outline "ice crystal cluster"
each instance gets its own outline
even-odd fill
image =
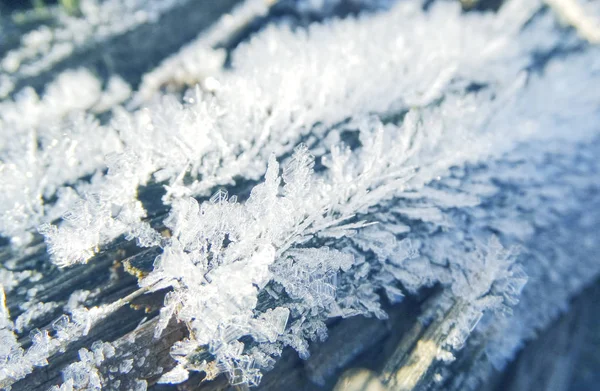
[[[164,294],[152,337],[160,341],[174,321],[185,325],[188,333],[169,348],[176,366],[152,369],[161,383],[181,383],[194,371],[204,371],[208,380],[224,373],[232,384],[258,386],[265,371],[273,368],[286,346],[295,349],[304,360],[310,356],[310,345],[326,339],[329,321],[356,316],[387,318],[385,307],[436,286],[440,292],[419,318],[425,325],[445,316],[438,360],[452,361],[459,350],[483,345],[484,356],[469,375],[472,388],[494,367],[501,369],[523,344],[567,308],[569,300],[600,275],[597,234],[600,221],[600,87],[600,50],[576,30],[560,23],[560,13],[536,0],[505,1],[497,12],[462,12],[459,2],[407,0],[351,2],[360,12],[332,18],[348,1],[299,1],[288,4],[300,15],[320,15],[311,23],[269,17],[274,1],[247,0],[131,86],[116,74],[103,81],[86,69],[68,69],[59,73],[41,93],[28,88],[15,92],[2,83],[42,71],[85,40],[104,40],[159,16],[183,1],[81,1],[81,16],[62,16],[60,27],[34,30],[1,61],[0,92],[12,96],[0,103],[0,234],[9,240],[13,254],[27,254],[41,232],[52,263],[40,270],[93,266],[121,237],[158,252],[151,271],[139,276],[139,290],[133,295]],[[11,387],[45,365],[128,302],[129,297],[98,305],[83,304],[99,292],[74,291],[63,316],[34,333],[25,347],[22,332],[63,305],[36,298],[36,290],[28,291],[18,318],[12,319],[7,302],[23,281],[36,282],[44,277],[7,260],[0,271],[0,387]],[[63,381],[52,390],[145,389],[146,381],[135,377],[144,360],[129,357],[116,364],[114,343],[100,341],[79,350],[79,360],[63,368]],[[264,24],[232,48],[222,44],[257,18]],[[163,189],[150,204],[142,199],[143,190],[153,186]],[[582,1],[589,10],[598,11],[597,5]],[[130,374],[129,384],[116,379]]]

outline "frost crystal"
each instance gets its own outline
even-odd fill
[[[533,58],[532,52],[541,45],[531,33],[509,45],[536,7],[507,8],[498,15],[490,28],[490,15],[473,17],[461,16],[458,5],[440,3],[424,14],[415,0],[400,3],[389,12],[357,20],[351,18],[322,25],[311,25],[307,31],[293,32],[287,26],[270,27],[236,50],[232,60],[232,69],[214,75],[221,87],[214,92],[191,91],[183,104],[173,96],[165,96],[162,101],[131,113],[121,111],[112,126],[118,130],[126,147],[124,154],[114,155],[107,175],[97,179],[82,197],[80,214],[88,215],[83,219],[64,222],[58,230],[45,230],[55,261],[62,265],[85,261],[93,255],[97,247],[122,234],[146,233],[140,236],[145,244],[155,244],[157,240],[140,220],[146,215],[136,198],[137,187],[154,180],[168,183],[166,201],[192,195],[207,195],[217,186],[232,183],[235,176],[256,180],[261,176],[271,153],[283,156],[309,132],[314,139],[323,136],[333,126],[356,114],[396,112],[409,107],[424,106],[436,101],[446,90],[465,89],[473,78],[477,83],[494,85],[512,80]],[[541,21],[536,27],[540,35],[557,33]],[[463,31],[482,31],[466,40],[459,39]],[[440,53],[436,62],[425,58],[429,52]],[[399,19],[406,20],[408,24],[391,29]],[[444,26],[432,31],[422,29],[424,25]],[[74,237],[82,239],[70,247],[65,244]],[[113,219],[114,210],[124,213]],[[522,61],[509,61],[519,55]],[[339,60],[350,57],[352,61]]]
[[[101,374],[97,368],[107,359],[115,355],[115,349],[111,344],[98,341],[92,345],[92,351],[83,348],[79,350],[79,357],[80,361],[69,365],[63,372],[63,384],[60,386],[55,386],[50,389],[52,391],[69,391],[73,390],[84,391],[102,390],[103,386],[103,379]]]
[[[432,286],[440,290],[417,321],[439,326],[434,357],[450,363],[460,349],[475,351],[472,377],[484,377],[489,364],[500,368],[535,331],[547,325],[584,286],[600,274],[594,230],[600,221],[598,209],[599,92],[589,86],[600,84],[600,51],[557,26],[555,17],[536,0],[506,2],[497,13],[463,13],[457,2],[356,1],[357,9],[381,12],[296,26],[291,19],[268,24],[271,2],[249,0],[218,20],[216,24],[144,77],[133,95],[124,81],[113,75],[105,84],[85,70],[65,70],[39,95],[28,88],[0,105],[0,126],[13,134],[0,140],[1,233],[24,252],[36,228],[42,235],[55,268],[106,260],[96,255],[121,236],[157,253],[152,269],[138,273],[140,290],[112,303],[90,306],[92,291],[75,291],[61,304],[35,297],[43,285],[20,292],[21,282],[42,278],[9,262],[0,269],[0,387],[10,387],[83,336],[133,298],[148,292],[165,297],[149,339],[166,341],[173,321],[187,327],[188,337],[170,344],[175,366],[146,368],[159,383],[176,384],[189,380],[189,371],[204,371],[208,380],[224,373],[233,385],[256,386],[287,346],[307,360],[313,343],[326,339],[331,320],[359,315],[386,319],[385,302],[395,304]],[[154,360],[118,354],[118,341],[81,347],[78,361],[66,366],[58,391],[128,387],[144,390],[148,384],[138,378],[139,367]],[[137,22],[152,20],[184,0],[144,2],[82,1],[83,19],[64,19],[66,37],[86,25],[81,44],[92,37],[104,39],[132,27],[117,10],[134,10]],[[2,61],[2,69],[23,74],[50,66],[57,43],[52,31],[42,28],[24,36],[24,46],[10,51]],[[293,2],[299,15],[334,12],[340,0]],[[264,24],[234,48],[220,46],[257,18]],[[16,319],[10,319],[4,291],[27,296]],[[46,327],[33,326],[62,305],[66,312]],[[19,345],[20,333],[32,330],[30,348]],[[148,188],[160,190],[145,199]],[[182,86],[201,83],[185,92]]]
[[[15,245],[26,245],[30,239],[30,231],[40,224],[59,218],[75,202],[78,182],[84,176],[93,174],[102,168],[105,154],[118,151],[123,147],[115,130],[101,127],[92,114],[84,111],[101,112],[129,96],[129,87],[119,78],[113,77],[104,91],[100,82],[87,70],[65,71],[49,84],[43,96],[39,97],[30,87],[21,91],[14,100],[0,103],[0,128],[12,136],[0,140],[0,180],[4,190],[0,195],[0,234],[11,238]],[[59,199],[54,203],[47,201],[55,197]]]
[[[159,384],[172,383],[178,384],[188,379],[189,375],[188,371],[180,365],[178,365],[170,371],[159,378],[158,382]]]

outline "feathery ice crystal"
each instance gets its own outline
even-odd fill
[[[102,249],[121,235],[159,253],[150,272],[139,279],[140,290],[113,303],[84,307],[73,293],[73,306],[49,328],[32,332],[32,345],[24,350],[16,336],[34,320],[58,308],[58,303],[32,300],[17,319],[11,320],[5,296],[19,283],[0,285],[0,386],[10,387],[124,305],[130,298],[148,292],[166,292],[153,337],[162,338],[173,319],[186,325],[189,336],[173,344],[170,352],[178,365],[162,374],[161,384],[187,381],[190,371],[205,371],[209,380],[224,372],[233,384],[257,385],[288,345],[308,359],[310,342],[326,339],[329,319],[359,315],[387,318],[381,297],[392,304],[435,285],[442,291],[419,319],[426,323],[452,312],[443,325],[438,360],[451,361],[460,348],[485,355],[472,370],[472,378],[484,378],[491,365],[502,368],[524,341],[548,324],[575,294],[600,274],[593,228],[600,224],[598,175],[600,93],[589,86],[600,83],[600,52],[557,24],[555,16],[537,0],[506,1],[497,13],[462,13],[458,3],[435,2],[425,9],[420,0],[357,2],[380,12],[294,27],[284,22],[268,24],[231,52],[231,67],[224,66],[227,53],[217,45],[255,17],[267,17],[270,3],[249,0],[144,77],[136,92],[115,75],[105,86],[85,70],[65,71],[39,95],[28,88],[0,105],[0,125],[14,134],[0,143],[0,231],[21,252],[38,226],[55,265],[92,267]],[[119,357],[114,344],[98,341],[63,370],[64,383],[54,390],[120,388],[105,371]],[[148,185],[164,187],[160,210],[152,219],[138,195]],[[330,12],[338,1],[298,1],[298,12]],[[85,39],[98,35],[119,18],[95,22]],[[130,7],[154,7],[157,15],[178,3],[174,0],[161,5],[132,2]],[[32,272],[6,272],[6,281],[39,278]],[[136,374],[129,357],[117,366],[123,374]],[[18,50],[2,61],[5,70],[12,58],[27,56]],[[181,97],[178,87],[200,82]],[[145,389],[146,381],[133,379],[130,386]],[[99,115],[107,115],[111,121],[98,122]],[[158,92],[165,84],[175,91]],[[51,66],[46,59],[36,67]],[[120,3],[110,0],[97,7]]]

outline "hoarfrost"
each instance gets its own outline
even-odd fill
[[[446,91],[465,88],[472,81],[482,84],[498,85],[515,79],[521,70],[533,61],[533,52],[542,45],[541,37],[557,37],[545,17],[521,34],[520,29],[537,8],[534,0],[527,7],[507,8],[498,15],[461,16],[458,4],[436,3],[429,12],[423,14],[417,1],[400,3],[388,12],[357,20],[350,18],[321,25],[313,24],[305,31],[291,31],[287,26],[269,27],[233,52],[232,69],[215,76],[222,87],[213,92],[191,91],[183,104],[170,95],[133,113],[121,112],[113,126],[118,129],[126,148],[124,154],[116,155],[107,175],[98,179],[82,198],[80,214],[90,216],[84,219],[63,222],[59,228],[44,230],[57,263],[64,265],[87,261],[99,246],[122,234],[138,236],[145,245],[155,245],[159,240],[140,220],[146,215],[136,198],[136,188],[152,180],[167,181],[165,201],[196,195],[205,195],[218,186],[232,183],[235,176],[256,180],[261,176],[271,153],[283,156],[305,135],[322,136],[333,126],[354,115],[398,111],[408,107],[425,106],[435,101]],[[112,219],[113,210],[123,211],[123,218]],[[480,31],[470,34],[467,40],[459,39],[464,31]],[[75,237],[82,238],[69,248],[65,243]],[[429,61],[427,53],[439,53],[435,61]],[[435,30],[422,29],[428,25],[437,25]],[[400,19],[407,21],[400,26],[395,22]]]
[[[72,135],[65,145],[51,141],[39,148],[31,129],[40,126],[45,136],[64,130],[71,110],[105,110],[115,104],[84,71],[58,81],[41,100],[30,91],[1,109],[20,128],[14,113],[20,105],[40,114],[18,132],[18,141],[6,146],[0,175],[16,179],[3,205],[20,216],[8,214],[1,231],[24,244],[30,227],[57,217],[40,201],[55,194],[70,209],[59,224],[40,226],[55,264],[63,266],[87,262],[105,244],[122,234],[144,247],[161,247],[152,271],[140,279],[141,293],[168,289],[154,335],[159,339],[173,317],[187,326],[190,337],[174,344],[170,352],[178,364],[158,381],[177,384],[188,379],[190,370],[205,371],[209,380],[224,372],[233,385],[256,385],[288,345],[303,358],[310,356],[309,342],[326,339],[328,319],[361,315],[384,319],[380,291],[394,304],[426,287],[441,286],[440,299],[420,318],[425,324],[441,313],[453,314],[441,323],[445,336],[436,358],[448,361],[473,338],[486,338],[486,360],[500,368],[526,338],[552,319],[573,295],[600,272],[593,260],[594,237],[588,237],[600,218],[593,210],[581,217],[585,196],[596,193],[598,137],[598,92],[588,87],[600,81],[598,48],[579,46],[577,39],[556,28],[552,15],[539,11],[540,1],[508,1],[497,14],[461,14],[458,3],[436,2],[425,12],[420,1],[405,1],[380,14],[327,22],[293,30],[286,25],[268,26],[234,51],[231,69],[220,70],[224,55],[213,48],[221,34],[229,34],[226,16],[217,27],[148,75],[139,96],[142,101],[170,76],[162,72],[171,66],[185,69],[174,82],[205,79],[205,85],[188,91],[183,100],[169,93],[137,110],[116,109],[112,124],[97,126],[99,136],[113,141],[112,146],[78,150],[75,145],[93,145],[81,129],[90,125],[90,116],[74,120]],[[115,311],[124,301],[89,309],[79,306],[88,293],[76,291],[66,308],[67,312],[52,324],[55,334],[34,329],[30,349],[21,349],[14,334],[49,303],[37,303],[12,324],[2,292],[0,334],[2,338],[0,385],[9,387],[75,339],[87,335],[95,324]],[[55,390],[98,388],[104,383],[98,368],[115,348],[101,343],[80,351],[80,361],[65,368],[63,384]],[[149,182],[165,186],[163,204],[168,215],[163,222],[171,235],[161,235],[151,226],[137,191]],[[53,111],[62,84],[80,78],[94,94]],[[239,8],[232,26],[267,11],[267,4],[250,1]],[[239,198],[218,187],[234,184],[239,177],[255,185]],[[539,65],[537,53],[561,49],[567,53]],[[134,362],[128,358],[112,370],[130,374]],[[90,184],[62,186],[95,171]],[[104,174],[96,157],[112,148]],[[559,244],[582,259],[576,266],[558,248]],[[186,68],[199,55],[208,59],[206,66]],[[38,170],[28,179],[17,180],[24,167]],[[336,2],[300,2],[308,10]],[[53,175],[71,159],[75,168],[60,175]],[[576,248],[565,240],[576,235],[586,244]],[[66,153],[67,160],[54,159],[54,148]],[[57,122],[57,129],[44,127],[45,117]],[[126,90],[116,79],[111,91]],[[573,219],[572,232],[560,223]],[[47,40],[43,32],[32,40]]]

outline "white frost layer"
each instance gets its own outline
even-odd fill
[[[71,316],[63,315],[54,321],[50,330],[46,329],[42,330],[36,329],[31,332],[32,344],[26,351],[20,346],[13,331],[14,326],[10,320],[7,309],[3,304],[0,308],[0,345],[7,349],[0,351],[0,358],[2,365],[0,369],[0,387],[8,388],[17,381],[32,373],[35,367],[47,366],[49,357],[63,350],[71,342],[87,335],[92,326],[110,314],[115,311],[115,304],[89,308],[79,307],[72,311]],[[4,299],[3,290],[0,289],[1,299]]]
[[[543,76],[531,74],[528,80],[511,85],[502,93],[485,91],[465,96],[446,95],[440,106],[409,111],[401,127],[384,125],[371,117],[352,125],[359,127],[361,147],[353,151],[337,144],[323,160],[326,170],[316,176],[312,172],[312,158],[305,147],[298,147],[282,170],[271,156],[264,182],[253,189],[247,202],[238,203],[220,191],[203,205],[192,199],[176,201],[166,224],[172,233],[152,271],[141,283],[155,291],[170,286],[175,290],[167,296],[160,323],[164,326],[173,313],[190,327],[193,337],[176,345],[174,353],[182,365],[196,369],[208,369],[185,357],[203,346],[214,356],[220,370],[228,373],[233,383],[255,384],[261,379],[257,368],[271,366],[268,356],[277,356],[285,344],[294,347],[304,358],[308,355],[306,339],[326,336],[323,320],[329,317],[368,314],[384,317],[374,293],[381,286],[392,293],[399,282],[411,292],[438,283],[449,287],[453,299],[468,303],[454,322],[445,343],[453,349],[461,348],[487,309],[504,311],[516,304],[527,278],[511,252],[504,251],[498,241],[480,242],[478,236],[491,236],[492,229],[520,245],[532,238],[531,230],[518,230],[519,212],[505,225],[484,226],[478,234],[459,224],[455,232],[451,220],[447,220],[439,206],[468,208],[479,205],[477,190],[470,195],[468,176],[464,195],[455,199],[452,193],[421,191],[427,185],[449,174],[451,168],[501,158],[511,159],[511,152],[523,144],[566,144],[567,171],[577,162],[577,146],[592,141],[600,133],[594,121],[600,108],[597,92],[587,88],[588,82],[600,78],[600,63],[595,49],[584,54],[549,62]],[[446,236],[417,236],[413,239],[423,243],[422,252],[431,264],[421,258],[411,261],[410,251],[403,251],[391,233],[366,235],[360,243],[361,249],[374,251],[383,263],[393,263],[379,274],[349,285],[342,296],[339,282],[370,272],[361,255],[325,248],[317,238],[334,240],[373,230],[354,218],[380,219],[379,229],[386,230],[394,214],[431,224],[453,233]],[[293,300],[275,309],[289,310],[283,329],[248,352],[239,338],[249,335],[258,343],[266,326],[279,323],[273,320],[265,323],[257,307],[258,295],[272,281]],[[381,215],[371,216],[369,210],[396,197],[395,204],[422,197],[431,198],[428,204],[393,207]],[[577,210],[582,206],[577,202],[558,212],[560,195],[548,210],[541,208],[535,216],[554,215],[564,218],[570,210]],[[540,167],[541,178],[525,171],[541,184],[530,191],[544,196],[555,187]],[[590,280],[582,277],[562,295],[563,302]],[[492,170],[480,186],[490,186],[506,172]],[[580,265],[591,279],[600,271],[600,266],[588,263]],[[600,168],[595,166],[579,174],[581,182],[590,181]],[[561,109],[572,103],[578,110],[568,113]],[[524,270],[535,270],[544,265],[525,265]],[[528,322],[528,331],[542,324]],[[536,157],[545,153],[531,148]],[[500,356],[510,357],[511,349]],[[468,195],[475,199],[464,203]]]
[[[24,35],[21,39],[21,45],[17,48],[10,51],[0,60],[0,98],[7,96],[13,90],[11,80],[14,75],[18,74],[22,77],[34,76],[49,69],[57,63],[70,55],[73,51],[94,41],[103,41],[129,30],[141,24],[154,22],[165,12],[177,5],[186,3],[190,0],[81,0],[78,2],[81,16],[71,16],[61,7],[53,8],[58,26],[51,28],[44,25]]]
[[[207,30],[203,32],[194,40],[186,45],[175,54],[162,61],[160,65],[144,75],[134,100],[138,104],[148,100],[158,92],[161,87],[166,86],[179,88],[201,83],[204,89],[214,92],[221,84],[213,77],[221,72],[225,59],[226,54],[224,49],[216,49],[215,47],[244,28],[256,18],[263,16],[268,12],[269,8],[277,0],[245,0],[230,12],[221,16],[218,21]]]
[[[30,232],[39,224],[57,219],[70,208],[77,199],[74,189],[77,181],[83,176],[92,174],[103,167],[106,154],[121,151],[122,144],[115,129],[100,126],[93,115],[108,110],[128,97],[130,93],[129,87],[121,78],[111,77],[104,90],[100,81],[87,70],[79,69],[64,72],[48,85],[43,96],[38,96],[33,89],[27,88],[20,92],[15,99],[0,103],[0,132],[7,136],[0,139],[0,184],[2,188],[0,195],[0,234],[9,237],[16,246],[27,244],[30,239]],[[58,196],[57,203],[45,201]]]
[[[166,201],[192,195],[205,195],[217,186],[232,183],[234,177],[257,179],[263,173],[270,153],[283,156],[305,135],[322,136],[332,126],[356,114],[395,112],[407,107],[424,106],[436,101],[448,90],[462,90],[472,82],[489,84],[493,87],[515,79],[520,71],[532,62],[533,51],[557,44],[558,36],[550,17],[540,18],[523,32],[519,31],[539,5],[537,1],[506,8],[498,15],[461,15],[459,4],[438,3],[427,13],[422,13],[419,1],[400,2],[390,13],[311,26],[308,30],[291,31],[285,26],[268,28],[234,53],[233,69],[218,76],[219,86],[213,93],[192,92],[183,104],[171,96],[134,113],[122,112],[113,125],[119,132],[126,147],[125,153],[111,158],[108,175],[97,179],[71,218],[58,228],[44,228],[55,260],[62,265],[85,261],[93,255],[94,249],[121,234],[149,230],[140,220],[146,214],[135,197],[137,188],[152,179],[168,182]],[[144,244],[159,243],[156,236],[143,237]],[[192,180],[183,182],[188,175]]]
[[[326,318],[361,314],[385,317],[376,293],[381,287],[393,302],[425,286],[440,283],[452,294],[448,299],[472,303],[455,322],[446,345],[459,348],[488,310],[505,311],[516,303],[525,282],[524,269],[534,278],[560,280],[543,260],[518,267],[514,256],[494,240],[476,241],[494,231],[511,244],[533,237],[519,209],[496,215],[497,209],[477,208],[482,201],[494,201],[495,181],[507,178],[510,185],[521,186],[540,199],[535,217],[537,226],[547,228],[555,222],[547,216],[565,217],[582,206],[572,200],[569,186],[556,187],[555,172],[539,168],[525,172],[505,168],[471,181],[467,170],[460,197],[434,186],[445,178],[452,182],[452,168],[502,161],[520,160],[552,152],[548,145],[562,145],[566,168],[562,173],[581,185],[598,173],[597,169],[581,170],[577,147],[597,137],[598,92],[590,88],[600,77],[598,49],[586,48],[582,53],[551,61],[541,70],[525,71],[532,64],[533,52],[565,43],[547,15],[541,15],[519,33],[538,3],[530,9],[506,8],[499,16],[459,15],[456,6],[442,3],[424,15],[416,2],[405,2],[387,14],[311,27],[308,32],[271,28],[237,51],[233,70],[219,76],[220,87],[209,93],[190,94],[183,105],[173,96],[132,114],[124,111],[109,129],[118,130],[125,152],[110,157],[108,174],[94,179],[87,197],[68,215],[62,227],[45,226],[47,240],[59,265],[86,261],[99,245],[124,232],[144,245],[161,245],[164,251],[142,284],[152,290],[173,287],[162,308],[157,337],[173,316],[189,325],[192,337],[175,345],[172,352],[181,364],[163,379],[166,383],[184,380],[187,369],[213,369],[209,377],[225,371],[234,384],[258,384],[262,369],[271,367],[284,346],[291,346],[307,358],[309,340],[326,337]],[[145,212],[137,198],[137,188],[152,178],[169,182],[167,198],[173,207],[166,223],[173,237],[161,238],[143,219]],[[13,381],[44,362],[61,341],[38,332],[31,353],[16,349],[0,381]],[[258,179],[266,166],[265,178],[242,204],[222,190],[202,204],[188,195],[205,194],[215,185],[230,183],[234,176]],[[598,265],[584,263],[563,292],[539,306],[551,313],[572,294],[598,272]],[[521,340],[544,322],[524,318],[515,340],[491,360],[505,360]],[[315,161],[306,146],[298,146],[281,168],[275,156],[284,156],[305,135],[317,145],[320,171],[313,173]],[[465,209],[466,220],[484,221],[481,232],[470,232],[448,209]],[[198,349],[207,349],[219,365],[206,367],[187,356]],[[81,334],[108,312],[100,310],[73,327]],[[261,292],[281,301],[276,308],[257,309]],[[399,114],[411,107],[398,124],[384,123],[386,113]],[[549,292],[523,289],[534,304]],[[345,133],[358,134],[355,144],[343,145]],[[563,258],[556,270],[573,277]],[[466,89],[473,81],[485,85],[478,92]],[[589,227],[597,223],[593,214],[579,225]],[[376,254],[373,261],[354,247]],[[427,225],[422,232],[406,221]],[[11,330],[4,338],[9,347],[14,336]],[[3,330],[13,328],[6,313]],[[255,342],[246,346],[247,335]],[[587,156],[585,166],[595,162]]]

